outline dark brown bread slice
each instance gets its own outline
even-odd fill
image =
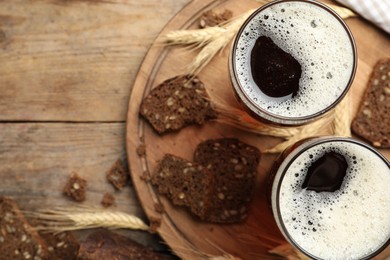
[[[158,253],[128,238],[112,232],[105,230],[100,230],[89,235],[85,242],[81,244],[78,256],[78,259],[99,260],[107,260],[111,259],[120,260],[165,260],[172,259],[167,256],[163,254]]]
[[[44,239],[48,247],[49,255],[48,259],[63,260],[72,260],[77,259],[78,250],[80,245],[74,236],[71,232],[63,232],[55,234],[51,233],[44,232],[40,232],[41,237]]]
[[[233,17],[233,15],[232,11],[226,9],[222,12],[217,12],[213,10],[205,11],[199,19],[199,26],[202,28],[211,27],[216,26],[222,23],[227,21]]]
[[[208,200],[213,188],[213,176],[210,172],[200,165],[188,161],[179,157],[167,153],[162,160],[158,163],[157,169],[153,175],[152,182],[157,188],[158,192],[167,196],[171,200],[174,205],[185,206],[190,209],[192,213],[203,219],[205,218],[206,209],[208,208]]]
[[[178,76],[167,80],[151,90],[148,96],[143,101],[140,108],[140,113],[152,126],[159,134],[178,130],[192,124],[202,125],[205,121],[216,117],[216,113],[212,107],[207,93],[203,83],[196,77],[192,78],[189,76]]]
[[[373,146],[384,148],[390,148],[390,59],[385,59],[379,61],[375,66],[369,80],[368,85],[358,112],[352,123],[352,129],[354,133],[366,139],[371,142]]]
[[[87,181],[79,176],[76,172],[72,172],[64,188],[64,194],[75,201],[76,201],[80,202],[85,200],[86,196]]]
[[[122,190],[126,185],[129,182],[130,176],[129,172],[126,169],[124,164],[121,159],[118,159],[111,167],[106,176],[108,181],[118,190]]]
[[[256,180],[257,170],[260,158],[260,152],[257,148],[244,143],[234,138],[211,139],[203,142],[198,145],[194,153],[194,162],[202,165],[209,170],[215,175],[214,188],[212,195],[210,199],[211,204],[209,210],[206,215],[206,220],[213,222],[228,223],[240,222],[246,218],[249,204],[251,200]]]
[[[61,232],[55,232],[55,233],[47,231],[48,227],[37,218],[29,218],[28,220],[31,225],[37,229],[40,236],[44,241],[47,247],[48,251],[48,257],[45,259],[52,260],[73,260],[77,258],[77,254],[79,247],[78,240],[74,237],[73,233],[69,231]]]
[[[15,260],[22,259],[47,259],[48,255],[48,250],[44,241],[37,232],[28,222],[22,214],[17,205],[12,199],[5,197],[0,197],[0,259],[11,259]]]

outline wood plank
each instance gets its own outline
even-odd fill
[[[0,124],[0,166],[0,176],[1,180],[0,185],[2,194],[22,198],[21,205],[29,208],[33,208],[40,205],[55,206],[69,205],[73,204],[62,196],[62,189],[71,171],[75,171],[88,180],[88,190],[86,203],[99,204],[103,191],[114,192],[113,188],[105,179],[106,172],[115,161],[119,158],[125,159],[124,131],[125,127],[124,123],[98,124],[71,124],[55,123],[51,124],[35,123],[24,123],[8,124]],[[134,195],[129,196],[134,199],[127,198],[133,190],[128,188],[127,191],[115,193],[118,198],[118,207],[132,213],[142,214]]]
[[[148,48],[168,20],[191,0],[150,0],[146,1],[124,0],[104,0],[84,1],[51,0],[33,1],[16,0],[0,2],[0,120],[15,121],[125,121],[130,90],[136,73]]]
[[[106,172],[117,159],[122,158],[126,163],[125,150],[125,123],[95,124],[72,124],[54,123],[50,124],[38,123],[1,123],[0,129],[0,194],[13,198],[23,210],[33,210],[40,208],[66,207],[80,205],[63,196],[62,191],[69,174],[74,171],[87,180],[88,184],[86,200],[82,205],[90,205],[99,207],[102,196],[106,192],[111,192],[116,199],[117,206],[111,208],[138,216],[147,221],[138,201],[134,188],[130,185],[118,193],[107,181],[105,177]],[[141,243],[159,250],[164,250],[157,237],[153,236],[146,232],[125,230],[119,233],[131,237]],[[77,234],[79,238],[85,237],[89,232],[84,231]]]
[[[127,150],[132,172],[133,181],[147,216],[160,216],[163,222],[158,231],[170,247],[183,259],[203,259],[204,255],[218,256],[227,253],[243,259],[272,259],[267,254],[268,250],[285,241],[276,226],[268,206],[266,197],[267,183],[272,165],[277,155],[263,155],[259,166],[254,198],[250,207],[248,218],[244,223],[229,225],[219,225],[205,222],[193,217],[190,213],[183,208],[174,206],[165,197],[158,194],[151,184],[140,180],[140,176],[146,170],[153,173],[159,160],[168,152],[182,157],[191,160],[197,144],[207,139],[225,137],[236,137],[263,150],[272,146],[282,140],[247,133],[215,122],[209,122],[201,127],[191,126],[174,133],[163,135],[159,135],[139,116],[138,111],[143,98],[147,95],[153,87],[167,79],[185,72],[186,67],[194,58],[197,52],[190,52],[184,48],[164,48],[156,43],[151,49],[144,61],[137,76],[129,105],[127,132]],[[390,53],[390,37],[360,18],[354,18],[347,21],[356,37],[358,47],[359,61],[358,70],[351,91],[353,103],[353,113],[355,113],[367,83],[369,75],[375,62]],[[254,1],[248,0],[198,0],[185,7],[166,27],[159,37],[168,31],[180,28],[194,28],[196,20],[206,8],[216,7],[220,10],[227,8],[233,11],[237,15],[260,5]],[[205,84],[212,99],[219,98],[234,107],[236,103],[229,78],[228,67],[228,61],[229,47],[227,47],[200,72],[199,77]],[[138,158],[135,149],[139,144],[146,144],[146,157]],[[165,207],[165,214],[159,215],[152,205],[160,201]],[[382,150],[386,157],[390,159],[390,150]],[[328,3],[332,1],[322,1]]]

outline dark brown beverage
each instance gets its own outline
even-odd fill
[[[272,209],[276,222],[282,233],[291,244],[313,259],[370,259],[389,245],[390,241],[390,181],[390,162],[370,146],[349,138],[323,137],[310,139],[299,143],[286,151],[274,166],[276,172],[272,186],[271,199]]]
[[[357,55],[354,40],[347,26],[341,18],[327,6],[315,1],[288,0],[272,2],[260,8],[252,14],[240,29],[234,42],[229,59],[230,74],[235,93],[239,101],[250,114],[261,120],[272,123],[284,125],[299,125],[310,122],[323,115],[341,101],[351,85],[356,69]]]

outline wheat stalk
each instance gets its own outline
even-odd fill
[[[299,129],[290,127],[278,127],[265,124],[258,121],[250,116],[243,110],[229,105],[224,105],[220,103],[213,102],[214,108],[217,112],[219,116],[214,120],[220,123],[232,126],[245,131],[257,134],[278,137],[287,138],[299,133]]]
[[[269,251],[272,254],[274,254],[282,257],[289,260],[308,260],[310,259],[291,245],[287,243],[285,244],[279,245],[279,246]]]
[[[215,37],[214,40],[205,45],[188,68],[188,74],[195,75],[199,73],[212,59],[217,53],[223,50],[226,46],[234,37],[244,22],[254,11],[254,9],[251,9],[233,20],[229,21],[224,24],[225,32],[218,34],[218,37]]]
[[[349,137],[351,136],[351,131],[350,127],[352,120],[350,108],[350,98],[349,94],[347,94],[342,101],[338,104],[334,110],[334,118],[332,124],[333,135]]]
[[[317,135],[319,135],[320,131],[323,129],[332,122],[333,118],[333,113],[329,116],[327,116],[302,127],[301,131],[287,140],[271,148],[265,150],[266,153],[279,153],[284,151],[285,149],[299,141],[306,138],[313,137]]]
[[[218,38],[226,32],[226,29],[221,27],[216,26],[214,27],[208,27],[203,29],[185,30],[178,30],[172,31],[163,36],[161,40],[163,44],[168,45],[188,45],[192,46],[201,47],[209,43]]]
[[[37,228],[40,229],[54,231],[58,232],[63,231],[86,229],[101,227],[112,229],[123,229],[148,230],[149,228],[141,219],[136,216],[128,214],[123,212],[106,210],[88,207],[73,207],[69,208],[60,208],[49,210],[44,209],[33,212],[25,212],[25,215],[39,219],[44,226]]]
[[[325,4],[328,6],[336,12],[341,18],[346,19],[351,17],[355,17],[358,16],[358,15],[349,9],[344,7],[339,6],[332,4]]]

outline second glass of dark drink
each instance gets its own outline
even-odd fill
[[[237,98],[247,112],[259,120],[280,125],[301,125],[312,121],[322,116],[337,105],[346,94],[354,78],[357,62],[356,46],[352,35],[347,25],[335,12],[325,5],[315,1],[289,0],[271,2],[261,7],[248,18],[239,31],[232,47],[229,59],[229,65],[231,81]]]
[[[390,163],[386,158],[373,148],[359,141],[350,138],[330,137],[320,137],[303,140],[285,151],[275,163],[273,168],[275,173],[270,194],[273,214],[280,231],[290,243],[312,259],[340,260],[353,259],[371,259],[387,247],[390,243]]]

